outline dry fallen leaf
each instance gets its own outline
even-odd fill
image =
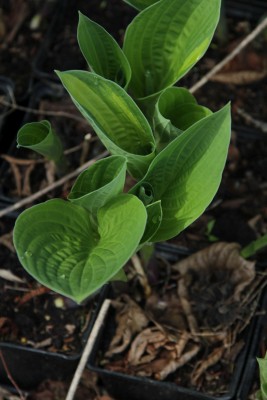
[[[267,76],[267,69],[264,70],[259,72],[257,71],[248,71],[244,70],[244,71],[233,72],[219,73],[211,77],[211,81],[213,81],[230,84],[237,85],[247,85],[252,83],[257,82],[263,79]]]
[[[233,297],[237,302],[240,298],[240,295],[244,288],[250,284],[255,277],[255,261],[249,261],[240,256],[240,245],[236,243],[232,243],[218,242],[202,250],[195,253],[172,266],[173,270],[180,272],[182,279],[185,279],[189,271],[195,271],[198,273],[208,274],[208,271],[221,270],[228,274],[229,272],[231,282],[236,285],[234,290]]]
[[[146,327],[148,323],[148,319],[142,310],[130,297],[126,295],[122,295],[120,300],[112,303],[118,310],[116,317],[117,327],[116,331],[109,348],[108,352],[106,353],[106,357],[109,357],[116,353],[120,353],[126,349],[135,334],[141,330],[142,328]]]

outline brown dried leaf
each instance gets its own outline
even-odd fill
[[[166,364],[164,368],[160,369],[156,374],[155,372],[155,378],[159,380],[163,380],[164,379],[171,373],[172,373],[187,363],[198,353],[200,349],[200,345],[195,344],[191,346],[193,347],[189,350],[180,357],[177,358],[173,360],[171,360]]]
[[[133,341],[129,352],[127,357],[129,364],[134,365],[138,365],[144,363],[143,357],[146,357],[148,353],[150,355],[149,360],[152,361],[157,356],[159,347],[164,347],[167,342],[171,339],[161,330],[157,327],[152,327],[146,329],[139,333]]]
[[[23,176],[24,176],[22,192],[22,195],[26,197],[27,196],[31,195],[32,193],[30,181],[31,174],[34,169],[34,164],[30,164],[30,165],[26,167]]]
[[[45,167],[46,173],[47,184],[51,184],[54,183],[55,179],[56,171],[56,167],[54,162],[50,161],[49,161],[45,163]]]
[[[249,261],[240,256],[240,245],[236,243],[229,243],[219,242],[195,253],[183,260],[173,265],[173,270],[180,272],[181,278],[186,281],[186,277],[189,271],[195,271],[199,273],[207,274],[217,269],[230,273],[230,282],[236,285],[233,295],[234,300],[238,301],[240,299],[240,295],[244,288],[250,284],[255,277],[255,262]]]
[[[265,70],[260,72],[256,71],[243,71],[233,72],[223,73],[219,73],[213,76],[210,80],[213,81],[230,84],[239,85],[247,85],[252,83],[257,82],[263,79],[267,76],[267,70]]]
[[[112,303],[114,307],[119,309],[116,315],[117,328],[114,336],[110,344],[109,349],[106,354],[106,357],[111,357],[113,354],[120,353],[126,349],[135,334],[139,332],[148,325],[148,319],[144,312],[130,297],[126,295],[122,295],[120,301],[114,302]]]
[[[213,365],[215,365],[222,357],[225,351],[224,347],[220,347],[213,350],[211,354],[204,360],[203,359],[199,362],[198,362],[195,370],[192,374],[191,377],[193,385],[197,385],[198,381],[201,376],[207,369]]]
[[[165,329],[174,328],[181,331],[186,328],[186,322],[184,317],[183,310],[180,299],[178,298],[176,293],[172,291],[168,291],[160,298],[158,292],[154,292],[147,300],[146,304],[145,309],[148,315],[152,317],[153,321],[162,325]]]
[[[0,238],[0,244],[4,245],[6,247],[13,253],[15,253],[15,249],[13,243],[13,231],[7,233],[2,235]]]

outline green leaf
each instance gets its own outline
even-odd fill
[[[103,206],[111,199],[121,193],[122,193],[125,181],[126,173],[126,158],[122,156],[110,156],[110,157],[97,161],[89,168],[81,173],[75,182],[68,197],[68,200],[85,208],[94,214],[98,208]]]
[[[122,0],[126,3],[130,5],[140,11],[159,1],[160,0]]]
[[[262,400],[267,400],[267,353],[266,353],[264,358],[257,358],[257,361],[259,366],[260,374],[260,390],[258,393],[258,398]]]
[[[81,52],[83,53],[84,57],[92,71],[101,76],[107,79],[109,79],[117,83],[122,86],[128,87],[127,86],[131,78],[131,70],[128,61],[120,47],[110,34],[102,27],[81,13],[79,11],[78,36],[78,41]]]
[[[125,272],[123,268],[121,269],[120,269],[116,275],[112,277],[111,281],[118,281],[127,282],[127,277]]]
[[[155,142],[151,129],[145,117],[130,96],[117,84],[95,74],[83,71],[68,71],[66,72],[57,72],[63,84],[71,96],[75,104],[94,129],[103,143],[110,152],[115,155],[122,155],[126,157],[128,162],[127,168],[132,175],[137,179],[141,178],[145,173],[154,156]]]
[[[160,200],[150,204],[146,207],[147,215],[147,223],[145,231],[140,243],[143,244],[150,241],[153,236],[155,235],[159,228],[161,224],[162,220],[162,213],[161,202]]]
[[[97,225],[91,220],[89,212],[82,207],[60,199],[53,199],[26,210],[17,218],[14,230],[14,243],[20,262],[29,273],[40,282],[53,290],[69,297],[80,303],[90,295],[115,276],[135,251],[144,232],[147,218],[145,208],[137,197],[126,194],[122,194],[113,199],[98,211],[97,218]]]
[[[66,165],[66,161],[63,152],[63,147],[61,142],[58,136],[52,128],[50,123],[46,120],[42,120],[44,121],[27,123],[20,128],[17,135],[17,141],[18,147],[22,147],[30,149],[42,155],[48,159],[53,160],[57,165],[61,169],[65,169]]]
[[[161,200],[161,204],[163,215],[162,222],[152,241],[168,240],[179,233],[200,216],[212,200],[219,186],[223,169],[226,161],[231,132],[230,121],[230,108],[229,104],[219,111],[197,122],[175,139],[164,149],[158,154],[152,162],[146,175],[130,192],[138,195],[141,186],[145,184],[150,186],[153,193],[153,201]]]
[[[184,88],[172,87],[164,90],[161,94],[156,104],[154,117],[155,135],[157,142],[157,149],[161,150],[171,141],[196,122],[213,113],[205,107],[198,105],[193,95],[189,91]]]
[[[252,242],[244,248],[242,249],[240,253],[243,258],[248,258],[252,256],[265,247],[267,247],[267,234],[266,234]]]
[[[219,19],[220,7],[220,0],[192,0],[188,1],[180,0],[165,0],[158,2],[139,13],[128,27],[126,31],[123,49],[130,64],[132,71],[132,77],[129,88],[134,97],[139,98],[146,97],[159,92],[172,85],[188,72],[203,55],[209,46]]]

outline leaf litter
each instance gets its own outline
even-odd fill
[[[199,390],[212,395],[225,394],[229,389],[229,384],[237,358],[244,346],[246,338],[246,328],[257,310],[258,299],[262,289],[266,282],[266,274],[256,272],[255,263],[244,259],[239,255],[240,248],[239,244],[218,242],[170,266],[171,272],[169,276],[164,276],[166,266],[159,263],[154,271],[151,296],[141,298],[140,293],[135,286],[131,297],[124,293],[112,301],[115,311],[116,331],[101,361],[101,365],[110,370],[137,376],[149,377],[158,380],[165,380],[174,382],[178,385]]]

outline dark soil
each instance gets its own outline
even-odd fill
[[[188,276],[190,301],[193,313],[197,319],[201,332],[205,333],[197,342],[202,349],[183,366],[167,376],[166,381],[174,382],[179,386],[190,388],[208,394],[218,396],[228,393],[235,369],[238,362],[238,356],[246,344],[248,331],[243,331],[244,323],[248,317],[255,314],[255,305],[253,301],[242,308],[239,302],[229,301],[233,293],[234,285],[230,280],[225,270],[215,270],[210,275],[192,272]],[[160,325],[159,331],[171,332],[176,343],[179,343],[179,336],[185,327],[184,316],[181,312],[181,305],[177,293],[177,282],[179,282],[179,275],[175,274],[167,259],[158,259],[149,265],[148,275],[153,289],[151,296],[146,299],[142,296],[138,279],[131,280],[126,291],[130,296],[141,308],[150,321],[148,326],[142,329],[154,329]],[[171,338],[166,347],[161,341],[161,352],[159,351],[155,363],[154,359],[147,363],[140,358],[140,364],[131,364],[130,355],[134,350],[140,330],[130,332],[129,344],[121,351],[114,350],[114,354],[110,348],[110,341],[115,338],[114,318],[108,322],[109,329],[114,333],[101,343],[99,349],[99,362],[104,368],[130,375],[145,376],[157,379],[157,367],[161,370],[166,366],[163,362],[166,350],[171,342]],[[228,350],[214,363],[206,367],[204,372],[197,384],[191,382],[195,375],[197,367],[204,365],[211,359],[212,352],[220,351],[220,346],[226,345],[225,338],[222,342],[216,339],[216,331],[227,333],[226,337],[236,337],[235,342],[228,342]],[[130,321],[135,320],[136,327],[141,316],[130,308],[128,316]],[[154,348],[158,349],[157,344],[152,341],[147,347],[147,351],[143,357],[150,357]],[[118,296],[115,300],[125,302],[126,298]],[[117,325],[119,320],[119,311],[115,312]],[[190,340],[186,346],[185,353],[190,350]],[[209,338],[214,333],[215,337],[210,342]],[[123,338],[118,344],[118,348],[124,342]],[[137,346],[135,350],[136,354],[141,351]],[[127,272],[132,276],[131,267]],[[118,310],[118,306],[114,302],[116,310]],[[236,322],[243,321],[242,325]],[[109,349],[108,355],[104,353]],[[131,330],[130,324],[127,330]],[[155,372],[150,373],[150,369]]]
[[[17,100],[25,99],[29,92],[32,81],[32,61],[36,55],[40,46],[49,27],[55,6],[56,1],[45,2],[45,4],[39,1],[29,0],[0,0],[0,19],[1,23],[0,34],[0,56],[1,60],[0,69],[0,74],[9,78],[14,81],[15,87],[15,96]]]
[[[103,147],[96,138],[94,133],[86,121],[81,118],[80,114],[72,102],[68,94],[63,91],[61,86],[39,86],[34,93],[30,107],[39,110],[40,115],[37,116],[28,114],[24,122],[30,122],[45,119],[49,120],[53,129],[57,133],[61,140],[65,151],[66,151],[67,169],[65,173],[72,171],[102,151]],[[2,166],[2,170],[0,174],[0,189],[2,198],[9,199],[15,201],[36,192],[63,175],[53,169],[53,164],[45,162],[44,158],[31,150],[22,148],[17,149],[15,140],[12,145],[7,154],[15,158],[13,159],[6,159]],[[66,182],[66,184],[58,190],[51,191],[48,195],[48,198],[55,197],[66,197],[71,187],[71,182]],[[46,111],[57,114],[63,112],[63,116],[47,116]],[[27,160],[32,162],[25,165],[20,160]],[[13,164],[18,165],[15,172]],[[89,134],[91,139],[86,141]],[[18,164],[15,162],[18,158]]]
[[[37,61],[36,66],[36,70],[37,76],[45,76],[48,74],[56,79],[55,75],[53,71],[57,69],[62,71],[72,69],[86,69],[87,65],[79,49],[77,38],[78,10],[85,15],[105,28],[121,45],[122,43],[124,32],[127,26],[136,14],[134,10],[120,0],[99,1],[95,0],[88,1],[84,0],[70,0],[63,9],[56,24],[56,29],[52,38],[51,35],[51,41],[47,43],[40,53],[40,57]]]
[[[0,309],[0,340],[6,342],[11,342],[54,352],[63,352],[67,354],[76,354],[80,352],[82,347],[82,341],[87,329],[92,307],[92,302],[82,306],[78,306],[74,302],[48,290],[43,294],[37,294],[43,290],[43,287],[27,274],[18,261],[15,251],[12,251],[12,240],[11,235],[14,222],[12,219],[2,219],[0,222],[0,261],[1,269],[10,272],[22,281],[20,282],[4,279],[1,274],[0,283],[1,298]]]

